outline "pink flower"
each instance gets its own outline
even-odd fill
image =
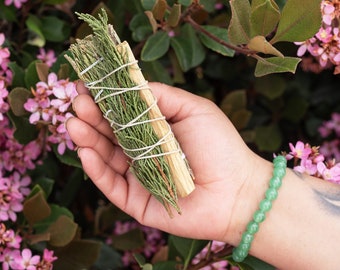
[[[40,256],[36,255],[32,256],[32,253],[30,249],[26,248],[22,250],[21,255],[21,259],[18,264],[18,270],[36,270],[36,266],[39,262],[40,260]]]
[[[306,173],[310,175],[314,175],[317,171],[317,167],[316,164],[314,164],[312,160],[308,159],[302,159],[300,163],[300,165],[294,167],[294,170],[301,173]]]
[[[321,41],[327,43],[331,41],[333,37],[332,31],[332,27],[328,27],[326,28],[320,28],[317,34],[316,35],[317,38]]]
[[[20,9],[23,4],[24,3],[28,1],[26,0],[5,0],[5,2],[4,2],[6,6],[8,6],[14,3],[14,6],[18,9]]]
[[[55,56],[55,52],[53,50],[49,50],[46,52],[44,48],[40,48],[39,50],[39,54],[37,55],[37,59],[42,60],[42,62],[47,64],[50,68],[56,62],[57,58]]]
[[[51,105],[53,106],[61,112],[66,112],[69,108],[73,99],[77,96],[77,92],[75,87],[75,83],[67,83],[65,87],[61,85],[53,88],[53,92],[54,96],[58,99],[55,99],[51,101]]]
[[[321,174],[322,178],[329,181],[336,182],[340,183],[340,163],[336,164],[332,167],[331,168],[327,168],[327,167],[323,162],[319,162],[317,165],[317,169],[320,174]]]
[[[307,144],[305,145],[303,142],[299,141],[298,141],[295,146],[291,143],[289,143],[289,146],[291,150],[290,155],[296,158],[303,159],[307,159],[310,154],[312,153],[311,147]]]
[[[13,250],[9,248],[7,248],[3,250],[1,255],[0,256],[0,260],[2,263],[2,269],[5,270],[14,269],[18,269],[18,262],[21,258],[20,253],[20,251],[16,249]]]

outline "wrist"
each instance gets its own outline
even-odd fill
[[[254,156],[248,160],[251,167],[248,174],[236,197],[234,205],[231,211],[232,211],[230,223],[225,237],[225,241],[232,245],[237,246],[241,240],[242,234],[245,231],[248,224],[252,219],[254,214],[258,208],[261,201],[264,198],[266,190],[268,189],[269,182],[272,175],[273,169],[272,163],[258,156]]]

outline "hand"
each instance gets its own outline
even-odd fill
[[[205,239],[214,239],[236,244],[233,228],[236,228],[243,215],[249,220],[246,201],[250,198],[244,198],[242,190],[248,186],[247,181],[252,176],[252,172],[259,169],[255,166],[258,157],[249,150],[231,123],[221,110],[209,100],[194,95],[186,91],[159,83],[153,83],[149,84],[158,101],[158,105],[169,123],[187,158],[195,176],[195,189],[188,197],[178,199],[182,214],[171,219],[161,204],[144,189],[129,169],[128,160],[118,144],[108,123],[103,117],[99,109],[83,84],[79,82],[78,87],[79,96],[74,100],[73,107],[78,117],[68,119],[67,128],[72,139],[79,147],[78,154],[85,171],[95,184],[111,202],[133,217],[142,224],[154,227],[170,233],[186,237]],[[241,215],[238,213],[233,226],[231,223],[234,219],[232,213],[238,205],[242,205]],[[250,209],[248,213],[253,213],[254,209]],[[242,199],[242,203],[236,203]]]

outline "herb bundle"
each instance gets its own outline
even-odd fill
[[[191,193],[194,189],[193,176],[182,151],[168,124],[158,108],[157,103],[142,74],[127,42],[121,42],[112,25],[108,24],[107,15],[103,9],[98,19],[88,14],[77,14],[79,18],[87,22],[93,30],[93,34],[78,40],[69,47],[70,54],[65,56],[79,76],[86,84],[104,116],[109,122],[117,138],[120,145],[126,154],[131,160],[130,164],[134,173],[142,185],[162,203],[171,216],[171,206],[179,213],[181,212],[178,202],[178,196],[183,197]]]

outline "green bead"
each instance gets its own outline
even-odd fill
[[[284,156],[280,155],[276,157],[275,157],[273,161],[273,163],[274,165],[279,164],[286,164],[287,162],[286,158]]]
[[[286,168],[284,167],[277,167],[279,168],[274,168],[273,174],[273,178],[274,177],[284,178],[282,177],[284,176],[286,172]]]
[[[254,221],[258,223],[260,223],[264,221],[265,217],[265,213],[263,212],[264,211],[258,210],[254,213],[253,217]]]
[[[242,236],[242,238],[241,242],[244,243],[250,244],[253,240],[254,237],[253,234],[249,233],[250,232],[245,232]]]
[[[278,194],[277,190],[275,188],[271,187],[266,191],[266,198],[271,201],[275,200],[277,198]]]
[[[251,234],[255,234],[259,229],[259,224],[257,222],[253,221],[251,221],[247,226],[247,231]]]
[[[243,250],[238,247],[234,249],[233,252],[232,256],[234,261],[238,262],[242,262],[248,254],[248,251],[247,250]]]
[[[272,207],[272,204],[270,200],[266,199],[262,200],[260,203],[260,207],[259,205],[260,209],[264,212],[268,212]]]
[[[282,181],[280,177],[276,176],[273,176],[270,181],[269,186],[274,188],[277,189],[282,185]]]

